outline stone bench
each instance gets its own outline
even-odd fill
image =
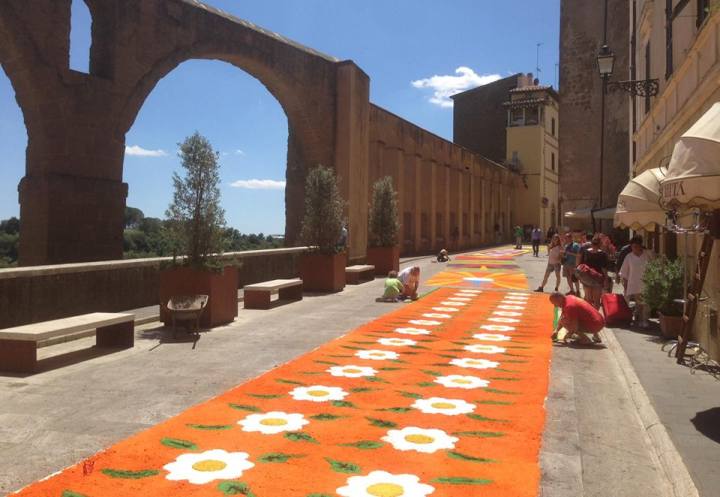
[[[303,283],[301,279],[296,278],[294,279],[280,279],[248,285],[244,287],[244,308],[249,309],[269,309],[271,305],[271,295],[277,291],[280,301],[298,301],[303,299]]]
[[[5,371],[27,373],[35,371],[37,363],[37,348],[39,342],[54,338],[71,335],[84,330],[96,328],[96,347],[107,347],[130,348],[134,346],[134,322],[135,318],[134,314],[104,313],[98,312],[4,329],[0,329],[0,370]]]
[[[353,265],[345,268],[346,282],[348,284],[356,285],[365,282],[374,280],[375,274],[375,265]]]

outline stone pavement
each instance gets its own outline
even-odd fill
[[[88,456],[128,436],[175,415],[181,411],[294,358],[396,307],[375,302],[383,284],[381,279],[348,289],[338,295],[307,296],[304,301],[265,311],[241,311],[235,323],[202,335],[198,342],[174,340],[157,323],[138,327],[135,349],[94,357],[28,377],[0,376],[0,493],[10,492]],[[553,358],[546,427],[541,456],[543,496],[671,496],[666,478],[640,421],[627,384],[614,355],[606,348],[576,349],[556,345]],[[517,261],[527,273],[530,288],[536,287],[547,260],[523,256]],[[92,346],[93,338],[88,338],[42,350],[44,355]],[[419,261],[425,278],[444,268],[425,258]],[[78,358],[93,352],[78,352]]]

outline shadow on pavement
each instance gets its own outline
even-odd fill
[[[720,407],[717,407],[696,413],[695,417],[691,419],[691,421],[697,430],[708,438],[720,444]]]

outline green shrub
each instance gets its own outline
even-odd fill
[[[369,215],[370,245],[374,247],[394,247],[397,243],[397,239],[400,228],[398,217],[397,195],[393,187],[392,177],[387,176],[375,182],[373,186],[372,200]]]
[[[645,303],[654,311],[659,311],[666,315],[673,316],[682,315],[682,305],[673,301],[683,298],[683,266],[680,260],[671,261],[662,256],[647,263],[643,277],[644,288],[642,294]]]
[[[338,245],[342,230],[345,221],[344,216],[345,201],[341,197],[334,170],[318,165],[308,173],[305,186],[305,209],[300,238],[305,245],[316,247],[321,253],[332,254],[342,251],[344,247]]]

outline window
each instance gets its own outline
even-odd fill
[[[553,151],[551,154],[551,167],[552,171],[555,171],[556,167],[556,159],[555,154]]]
[[[651,48],[650,41],[648,41],[645,47],[645,79],[651,79],[651,73],[650,75],[651,67]],[[648,94],[645,98],[644,112],[646,114],[650,112],[651,102],[650,97]]]
[[[91,30],[92,19],[89,9],[84,0],[73,0],[71,4],[70,43],[69,64],[69,68],[73,70],[85,73],[90,73],[90,50],[92,41]]]
[[[554,117],[551,120],[551,132],[552,136],[555,136],[556,134],[556,121]]]
[[[540,113],[538,107],[530,107],[525,110],[525,125],[530,126],[534,125],[538,125],[540,121]]]
[[[525,123],[524,109],[520,108],[512,108],[510,114],[510,120],[509,127],[518,126],[523,126]]]
[[[702,25],[709,14],[709,0],[697,0],[697,19],[696,24],[698,28]]]

